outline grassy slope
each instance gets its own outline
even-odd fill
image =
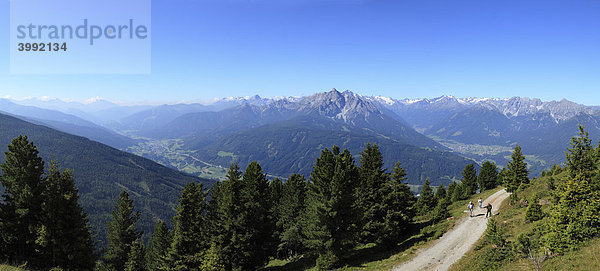
[[[600,270],[600,257],[597,252],[600,251],[600,240],[598,238],[590,241],[577,251],[573,251],[561,256],[551,258],[542,263],[542,270]],[[535,225],[525,221],[525,217],[526,207],[519,206],[518,204],[512,205],[505,204],[500,208],[498,218],[501,226],[505,229],[508,241],[514,241],[518,235],[531,229]],[[542,211],[547,214],[550,210],[552,197],[548,188],[548,178],[546,177],[540,179],[534,180],[531,186],[518,194],[520,198],[532,199],[535,194],[541,195]],[[484,249],[477,249],[481,246],[476,245],[474,250],[469,252],[449,269],[452,271],[465,270],[480,270],[484,264],[482,258]],[[533,270],[537,270],[532,261],[528,259],[522,258],[506,262],[499,267],[499,270],[514,271]],[[554,176],[555,184],[566,178],[566,174],[564,173],[558,176]]]
[[[397,248],[390,251],[379,251],[371,246],[365,246],[356,250],[351,262],[343,270],[387,270],[411,259],[415,256],[418,250],[429,247],[440,237],[446,232],[454,227],[456,221],[468,214],[466,206],[470,200],[462,200],[454,203],[449,206],[449,212],[453,218],[431,226],[424,217],[417,217],[412,233],[406,240],[403,240]],[[302,259],[295,262],[277,260],[271,261],[265,270],[315,270],[313,261],[306,259]],[[502,188],[498,188],[474,195],[469,199],[475,202],[480,197],[485,199]]]
[[[0,264],[0,271],[18,271],[23,269],[19,269],[19,268],[7,265]]]

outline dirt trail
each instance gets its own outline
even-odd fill
[[[453,229],[445,234],[430,247],[423,250],[419,251],[417,256],[410,261],[401,265],[397,266],[392,269],[394,271],[431,270],[448,270],[450,266],[460,259],[477,241],[484,233],[487,225],[487,219],[485,218],[486,208],[481,209],[477,206],[477,202],[474,202],[475,206],[472,217],[467,216],[459,221],[457,223]],[[488,203],[492,203],[493,208],[492,212],[495,214],[504,200],[510,195],[503,189],[495,193],[483,201],[483,207]]]

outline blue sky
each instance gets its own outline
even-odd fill
[[[152,74],[145,75],[9,75],[9,0],[1,0],[0,6],[0,56],[0,95],[85,99],[97,96],[113,100],[144,102],[198,100],[216,97],[253,95],[270,96],[304,95],[331,89],[350,90],[367,95],[380,95],[398,98],[436,97],[444,94],[457,96],[496,97],[525,96],[553,100],[564,98],[589,105],[600,105],[600,1],[469,1],[365,1],[304,0],[282,1],[152,0]]]

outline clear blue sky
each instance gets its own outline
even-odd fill
[[[550,100],[563,98],[590,105],[600,105],[600,1],[484,1],[480,0],[440,1],[370,1],[300,0],[288,1],[152,0],[152,73],[148,75],[9,75],[9,0],[0,0],[0,68],[0,96],[49,96],[63,98],[84,99],[97,96],[120,101],[175,101],[258,94],[262,96],[305,95],[335,87],[340,90],[348,89],[366,95],[375,94],[399,98],[432,97],[442,95],[492,97],[527,96]]]

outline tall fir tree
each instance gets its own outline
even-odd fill
[[[242,262],[240,251],[246,247],[242,240],[242,235],[244,235],[242,219],[242,186],[242,174],[237,163],[233,163],[228,170],[227,179],[220,184],[211,188],[211,198],[207,215],[210,219],[211,239],[211,247],[205,258],[203,266],[206,270],[240,270]]]
[[[487,161],[485,162],[484,162],[480,170],[480,173],[478,177],[478,181],[480,190],[483,191],[495,188],[497,186],[498,180],[498,171],[497,167],[494,162]]]
[[[284,185],[282,181],[278,178],[277,178],[269,182],[270,203],[269,203],[271,207],[270,214],[274,223],[273,237],[272,240],[274,242],[273,247],[277,247],[279,243],[279,237],[284,229],[277,222],[281,214],[281,200],[283,195]],[[279,249],[276,249],[276,257],[279,257]]]
[[[436,190],[435,197],[438,203],[439,203],[440,200],[445,200],[446,198],[446,194],[447,192],[445,188],[444,187],[443,183],[440,183]]]
[[[598,169],[597,157],[597,153],[593,146],[588,133],[582,125],[578,125],[579,132],[578,136],[572,138],[570,142],[571,148],[569,148],[566,154],[566,163],[570,178],[581,180],[585,179],[589,181],[593,180]]]
[[[563,253],[576,247],[581,243],[591,238],[600,234],[600,216],[597,214],[600,209],[600,193],[595,184],[598,180],[593,176],[597,167],[595,157],[596,150],[591,145],[588,134],[580,125],[579,127],[579,135],[571,139],[571,148],[568,149],[566,154],[567,160],[567,169],[569,173],[569,179],[558,188],[557,202],[551,207],[548,232],[544,237],[545,244],[555,253]]]
[[[171,265],[174,270],[197,270],[201,268],[203,256],[210,244],[208,239],[207,224],[204,216],[207,209],[207,193],[202,184],[188,183],[183,189],[176,210],[176,214],[173,220],[174,225],[173,234],[173,241],[171,247],[169,256]]]
[[[418,210],[418,214],[420,215],[424,215],[432,211],[435,206],[437,205],[437,201],[431,187],[428,179],[426,179],[422,188],[421,187],[420,196],[416,203],[416,209]]]
[[[37,244],[42,247],[39,248],[40,256],[39,263],[46,268],[59,267],[68,270],[89,270],[94,267],[97,257],[94,252],[95,248],[92,231],[89,225],[87,216],[78,202],[79,197],[78,192],[74,185],[73,173],[69,170],[61,171],[53,160],[49,167],[46,180],[46,189],[42,194],[44,201],[42,205],[43,214],[42,219],[44,230],[44,234],[38,237]]]
[[[167,225],[163,220],[159,220],[156,225],[153,233],[150,240],[150,246],[147,250],[146,257],[147,266],[149,270],[167,270],[169,267],[169,253],[172,242],[172,237]]]
[[[277,225],[281,230],[279,237],[278,254],[290,258],[294,258],[304,252],[304,248],[303,243],[304,237],[302,233],[303,225],[301,222],[305,209],[306,195],[306,181],[302,175],[294,174],[283,184],[282,198],[281,196]]]
[[[433,210],[432,221],[435,223],[441,221],[450,216],[448,209],[448,207],[449,203],[445,197],[439,199],[437,204],[435,208]]]
[[[362,242],[367,243],[373,242],[379,244],[387,241],[390,229],[386,225],[386,217],[389,207],[383,199],[391,192],[393,188],[390,184],[390,176],[383,167],[383,157],[377,145],[373,144],[367,143],[366,147],[361,153],[359,173],[360,173],[360,183],[357,190],[357,206],[362,214],[361,221],[362,228],[359,234]]]
[[[124,190],[122,190],[118,198],[114,209],[112,212],[112,220],[108,222],[108,247],[103,259],[103,262],[106,268],[110,270],[124,270],[131,251],[132,244],[141,237],[142,233],[136,229],[136,223],[140,216],[140,212],[134,211],[133,202],[129,197],[129,194]]]
[[[125,271],[144,271],[149,270],[146,265],[145,254],[145,248],[142,242],[138,239],[132,243],[130,251],[128,255],[128,259],[125,265]]]
[[[462,173],[463,179],[462,177],[463,194],[464,192],[463,198],[466,198],[476,193],[476,192],[478,188],[477,179],[477,175],[475,167],[473,163],[471,163],[466,166],[465,167]]]
[[[529,203],[527,207],[526,212],[525,219],[531,222],[540,220],[543,218],[544,214],[543,214],[541,205],[539,203],[539,197],[536,195]]]
[[[508,162],[506,176],[504,176],[505,185],[507,192],[513,192],[517,190],[521,185],[525,184],[529,184],[528,172],[527,168],[527,164],[528,163],[524,162],[525,158],[519,145],[516,145],[513,152],[511,156],[511,161]]]
[[[18,136],[12,140],[5,155],[5,162],[0,165],[2,172],[0,182],[4,188],[3,201],[0,205],[0,226],[5,249],[3,253],[9,262],[22,263],[36,258],[38,248],[35,241],[38,237],[38,231],[42,230],[42,205],[43,199],[42,195],[45,190],[44,173],[44,163],[39,154],[37,147],[24,136]]]
[[[454,190],[457,188],[458,184],[454,181],[448,185],[448,188],[446,192],[446,199],[447,199],[449,203],[453,202],[453,196]]]
[[[465,188],[467,187],[461,183],[462,184],[458,184],[454,187],[453,192],[451,197],[451,201],[454,202],[461,200],[463,200],[467,198]]]
[[[276,249],[276,243],[274,239],[275,223],[272,215],[271,196],[268,181],[259,164],[255,160],[247,166],[242,178],[242,188],[241,193],[242,199],[241,226],[242,233],[240,242],[242,249],[237,253],[240,253],[240,267],[245,270],[254,269],[267,263],[270,255],[273,255]]]
[[[359,216],[355,204],[355,190],[358,183],[359,173],[352,156],[349,151],[345,150],[341,154],[339,147],[334,146],[332,150],[324,149],[316,160],[310,179],[307,201],[305,233],[307,237],[306,243],[309,248],[317,254],[317,269],[330,269],[338,265],[354,246],[356,239],[356,226]]]
[[[404,181],[406,180],[406,174],[399,162],[396,162],[386,186],[393,188],[385,195],[382,203],[385,207],[386,211],[384,222],[384,233],[382,241],[383,246],[393,246],[397,244],[400,238],[404,237],[406,231],[415,214],[413,207],[416,200],[409,187]]]

